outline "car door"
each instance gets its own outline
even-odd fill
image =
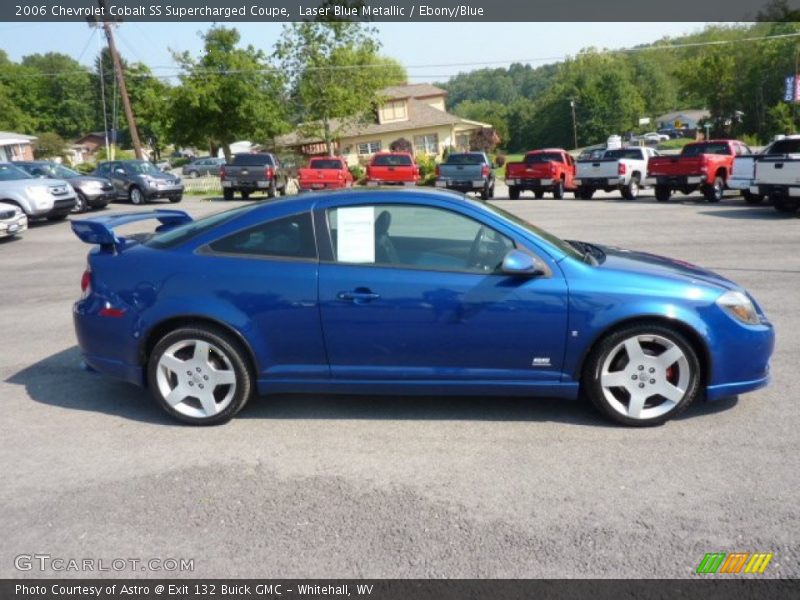
[[[540,277],[516,277],[504,275],[497,268],[508,249],[523,246],[508,232],[453,210],[416,204],[381,204],[317,207],[317,229],[329,237],[321,243],[329,255],[320,261],[319,296],[324,335],[332,377],[343,379],[422,380],[458,380],[555,381],[561,377],[567,325],[567,297],[565,281],[556,264]]]
[[[109,163],[109,170],[108,177],[111,181],[113,185],[118,198],[128,198],[128,187],[129,177],[126,172],[124,165],[118,161]]]

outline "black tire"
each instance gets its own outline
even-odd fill
[[[509,198],[512,200],[518,200],[520,197],[520,190],[518,187],[514,186],[510,186],[509,189]]]
[[[703,376],[702,369],[696,350],[682,333],[658,323],[626,326],[612,332],[596,344],[585,362],[581,382],[581,388],[583,392],[603,415],[610,419],[628,426],[651,426],[658,425],[680,414],[701,394]],[[681,350],[686,360],[687,378],[683,395],[678,402],[663,414],[658,416],[633,418],[622,413],[619,408],[626,408],[623,403],[627,392],[615,387],[616,392],[608,392],[613,396],[619,393],[617,407],[607,398],[600,382],[603,366],[611,353],[617,354],[619,345],[626,340],[639,337],[655,336],[666,339]],[[682,377],[681,366],[676,369],[674,364],[662,375],[665,379]],[[658,403],[658,395],[654,393],[645,402],[644,409],[653,408],[647,406],[647,402]],[[659,371],[652,375],[648,374],[649,369],[646,365],[641,371],[647,378],[658,377]],[[651,351],[642,346],[645,352],[652,351],[659,346],[653,342]],[[636,386],[643,387],[649,384],[642,379]],[[621,367],[625,369],[630,364],[626,361]],[[657,379],[651,379],[649,383],[653,383]],[[633,371],[634,374],[639,373],[638,369]]]
[[[178,203],[182,201],[182,194],[181,196],[177,196],[171,197],[169,199],[170,203]]]
[[[564,181],[560,179],[559,180],[555,187],[553,191],[553,195],[554,199],[564,199]]]
[[[655,185],[655,197],[658,202],[665,202],[669,201],[671,195],[671,191],[668,186],[660,185]]]
[[[148,359],[147,368],[148,385],[153,396],[159,405],[169,414],[180,421],[194,425],[215,425],[227,422],[245,406],[255,390],[255,378],[247,355],[240,342],[234,336],[219,328],[202,324],[180,328],[168,333],[157,342]],[[181,342],[193,340],[204,341],[216,348],[208,355],[219,361],[217,351],[221,351],[229,362],[235,376],[235,390],[227,406],[215,415],[208,417],[201,417],[184,414],[168,403],[159,386],[159,361],[164,353],[172,346]],[[198,387],[202,382],[198,374],[197,381]]]
[[[640,188],[639,185],[639,178],[637,175],[633,175],[629,183],[621,189],[621,194],[624,199],[629,200],[635,200],[638,196]]]
[[[491,186],[489,189],[489,199],[494,198],[495,194],[495,186],[493,182]]]
[[[544,192],[542,191],[535,191],[534,193],[534,197],[537,199],[542,199],[544,196]]]
[[[590,188],[583,187],[579,187],[574,193],[577,199],[586,200],[590,200],[593,196],[595,190]]]
[[[198,178],[199,176],[199,172],[196,170],[192,170],[188,172],[188,176],[193,179]]]
[[[708,202],[713,203],[717,203],[721,201],[724,194],[725,184],[724,179],[720,176],[716,176],[713,183],[714,184],[703,186],[703,194]]]
[[[490,196],[488,186],[483,186],[485,187],[480,190],[479,195],[480,199],[484,201],[488,200]]]
[[[246,191],[242,191],[241,193],[240,191],[241,197],[244,200],[248,200],[250,196],[250,192]]]
[[[746,203],[752,205],[757,205],[763,203],[764,197],[763,195],[751,193],[749,190],[745,190],[742,194]]]
[[[772,202],[773,206],[777,211],[785,213],[792,213],[797,212],[800,207],[800,200],[783,196],[772,196]]]
[[[76,195],[76,202],[75,206],[72,210],[72,213],[82,213],[86,212],[89,208],[88,201],[84,194],[77,192]]]
[[[223,191],[223,198],[228,201],[234,199],[234,194],[233,190],[228,188],[224,188]]]
[[[284,185],[276,190],[280,196],[286,196],[287,194],[287,183],[284,183]]]
[[[141,205],[146,204],[147,200],[145,196],[140,189],[136,186],[132,186],[129,190],[128,194],[130,202],[135,205]]]
[[[272,179],[269,186],[267,190],[267,197],[271,199],[275,197],[277,192],[277,190],[276,183],[274,179]]]

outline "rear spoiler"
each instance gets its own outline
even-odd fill
[[[118,237],[113,231],[115,227],[139,221],[154,219],[158,220],[161,224],[155,231],[162,231],[194,221],[185,211],[171,210],[156,210],[145,212],[127,213],[95,217],[90,219],[70,220],[73,231],[79,239],[86,243],[99,245],[104,249],[110,249],[119,250],[125,245],[124,238]]]

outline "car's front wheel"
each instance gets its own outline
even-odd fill
[[[87,199],[82,193],[78,192],[76,195],[76,201],[75,205],[72,210],[73,213],[82,213],[87,211],[89,207]]]
[[[604,338],[592,351],[586,363],[582,379],[583,390],[595,406],[606,416],[622,424],[634,426],[648,426],[660,424],[682,412],[693,402],[700,393],[702,377],[700,364],[696,351],[683,335],[660,324],[626,326]]]
[[[165,411],[179,420],[195,425],[212,425],[226,422],[244,407],[254,390],[254,377],[246,355],[238,341],[231,335],[220,329],[200,325],[176,329],[166,335],[155,345],[148,362],[148,383],[153,395]]]

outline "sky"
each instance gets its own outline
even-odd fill
[[[654,41],[665,36],[675,36],[701,30],[705,23],[381,23],[376,25],[383,46],[382,53],[398,60],[407,67],[410,83],[442,81],[455,74],[480,68],[506,66],[512,62],[530,63],[534,66],[555,62],[588,47],[618,49]],[[200,54],[203,45],[198,33],[208,29],[212,23],[144,23],[128,22],[117,29],[118,49],[127,61],[146,63],[157,75],[166,76],[176,73],[170,50]],[[98,53],[103,36],[83,23],[0,23],[0,47],[16,62],[29,53],[62,52],[89,66]],[[242,41],[270,53],[282,30],[282,23],[232,23],[242,34]]]

